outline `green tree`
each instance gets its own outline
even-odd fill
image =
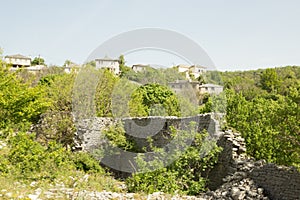
[[[171,90],[164,86],[154,83],[141,86],[134,91],[132,95],[132,98],[129,103],[130,111],[131,116],[148,116],[152,115],[171,116],[180,116],[180,107],[179,102],[175,94]]]
[[[239,131],[245,139],[248,153],[252,156],[258,159],[264,159],[270,162],[286,165],[300,166],[300,139],[299,135],[300,131],[299,127],[299,112],[300,114],[299,105],[291,98],[280,95],[272,96],[272,98],[264,97],[256,97],[248,102],[242,94],[242,93],[237,94],[230,90],[227,94],[227,114],[226,116],[228,124]],[[292,95],[298,96],[297,92]]]
[[[280,81],[278,76],[276,70],[272,68],[269,68],[262,72],[261,77],[261,81],[260,81],[262,88],[268,91],[269,92],[277,90],[280,85]]]
[[[50,74],[43,77],[40,81],[40,85],[44,87],[47,93],[48,102],[52,103],[45,112],[41,115],[41,119],[38,124],[33,128],[36,133],[37,139],[39,142],[48,144],[51,141],[55,141],[67,147],[73,145],[73,140],[75,132],[75,127],[72,114],[72,93],[75,77],[75,73],[67,74]]]
[[[96,113],[98,117],[111,117],[112,115],[112,97],[114,88],[119,78],[113,74],[108,70],[100,70],[98,85],[97,85],[95,97],[96,107]]]
[[[9,69],[0,62],[0,128],[12,127],[19,130],[23,129],[27,130],[31,124],[35,123],[39,120],[40,116],[50,105],[46,97],[45,89],[40,86],[32,86],[31,82],[25,82],[15,73],[10,72]]]
[[[120,75],[120,77],[122,77],[127,76],[125,75],[131,72],[133,72],[133,70],[129,67],[125,65],[126,61],[125,63],[125,59],[123,55],[122,54],[119,58]]]
[[[39,57],[35,57],[31,62],[31,65],[35,66],[36,65],[45,65],[45,60],[43,58]]]

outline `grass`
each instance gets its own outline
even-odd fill
[[[0,148],[0,166],[2,162],[2,168],[8,169],[1,172],[1,165],[0,168],[0,199],[28,199],[29,195],[34,195],[39,193],[39,199],[46,199],[49,192],[56,194],[54,199],[66,199],[71,197],[75,193],[79,191],[96,191],[100,192],[105,190],[106,191],[116,192],[120,193],[125,192],[122,182],[116,180],[108,174],[103,172],[105,170],[98,172],[87,172],[70,167],[62,167],[56,170],[56,174],[54,177],[50,178],[45,177],[43,172],[32,172],[32,178],[24,178],[12,163],[6,163],[4,159],[8,157],[11,147],[8,145]],[[5,141],[0,141],[3,145]],[[69,192],[69,194],[65,194]]]

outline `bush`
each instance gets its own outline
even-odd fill
[[[50,177],[54,177],[58,169],[62,167],[69,166],[69,162],[68,158],[69,152],[65,151],[62,147],[54,142],[49,143],[49,147],[45,147],[38,143],[39,142],[34,141],[35,135],[33,134],[22,133],[20,131],[16,136],[9,138],[10,150],[8,154],[8,159],[11,165],[13,165],[13,172],[24,178],[38,178],[39,176]]]
[[[47,111],[46,113],[42,115],[41,119],[38,124],[34,126],[33,131],[36,132],[38,141],[44,144],[47,144],[52,141],[55,141],[61,144],[65,147],[72,147],[74,144],[74,140],[76,129],[73,119],[73,117],[70,112],[64,111],[66,112],[60,111]]]
[[[9,144],[9,151],[5,154],[0,154],[0,158],[5,158],[0,160],[0,172],[6,174],[10,174],[19,177],[23,179],[48,179],[52,180],[56,177],[63,172],[72,171],[78,170],[87,173],[97,173],[104,174],[104,171],[96,160],[86,153],[83,152],[75,153],[70,152],[54,141],[48,143],[48,146],[43,146],[39,143],[34,140],[35,134],[19,133],[15,136],[13,136],[8,140]]]
[[[99,164],[99,161],[97,161],[90,155],[86,153],[82,152],[76,152],[78,153],[73,153],[71,156],[72,162],[73,162],[76,169],[82,171],[86,172],[87,173],[97,173],[104,174],[105,171],[104,170]]]
[[[27,131],[33,123],[35,123],[39,120],[40,116],[50,105],[45,96],[45,91],[43,87],[38,86],[32,87],[30,82],[24,83],[16,74],[9,71],[9,69],[4,66],[0,63],[0,129],[11,128],[16,130]]]
[[[217,156],[221,149],[214,141],[204,140],[207,136],[206,132],[199,133],[195,132],[193,128],[190,128],[189,131],[178,131],[172,130],[174,139],[176,139],[177,150],[170,155],[170,153],[158,148],[154,147],[154,151],[158,152],[158,156],[150,162],[146,162],[143,156],[137,156],[137,165],[143,169],[141,173],[137,172],[131,177],[126,180],[127,187],[130,192],[142,191],[147,193],[151,193],[159,191],[167,193],[175,193],[175,192],[192,195],[198,194],[206,189],[205,187],[207,179],[203,176],[203,172],[209,170],[217,161]],[[185,152],[179,151],[184,147],[184,141],[191,139],[193,137],[193,145],[186,148]],[[173,161],[174,160],[169,166],[164,166],[169,162],[165,160]]]
[[[134,91],[132,95],[132,98],[129,103],[130,111],[131,116],[168,116],[180,116],[180,107],[179,102],[174,92],[164,86],[154,83],[148,84],[141,86]]]

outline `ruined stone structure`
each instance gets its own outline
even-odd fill
[[[249,199],[276,199],[280,200],[289,199],[300,199],[300,174],[295,168],[279,166],[272,164],[267,164],[264,160],[256,161],[252,158],[246,155],[246,148],[244,140],[239,134],[229,130],[224,132],[219,130],[218,122],[214,120],[211,114],[206,114],[187,118],[165,117],[135,118],[130,118],[122,119],[127,137],[133,139],[138,144],[140,148],[147,144],[147,140],[145,136],[152,136],[155,145],[160,146],[164,146],[168,141],[169,128],[172,126],[179,129],[185,128],[192,121],[196,122],[196,127],[197,131],[208,130],[210,136],[218,138],[217,142],[223,149],[219,156],[219,161],[211,171],[207,172],[210,181],[208,185],[210,191],[199,196],[206,199],[232,199],[236,200]],[[117,120],[109,118],[95,118],[82,121],[78,126],[77,137],[78,144],[84,151],[91,151],[103,142],[100,136],[102,130],[118,122]]]

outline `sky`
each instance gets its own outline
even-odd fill
[[[44,58],[48,65],[62,65],[68,59],[79,64],[84,63],[89,56],[97,47],[113,37],[129,31],[145,28],[156,28],[174,31],[189,38],[202,47],[213,62],[218,70],[225,71],[244,70],[291,65],[300,65],[300,0],[251,0],[246,1],[236,0],[146,0],[54,0],[50,1],[42,0],[0,0],[1,9],[0,16],[0,46],[3,50],[3,55],[20,54],[34,58],[39,55]],[[134,51],[124,56],[128,65],[140,63],[145,64],[155,64],[168,66],[185,63],[181,58],[163,51],[149,50]]]

